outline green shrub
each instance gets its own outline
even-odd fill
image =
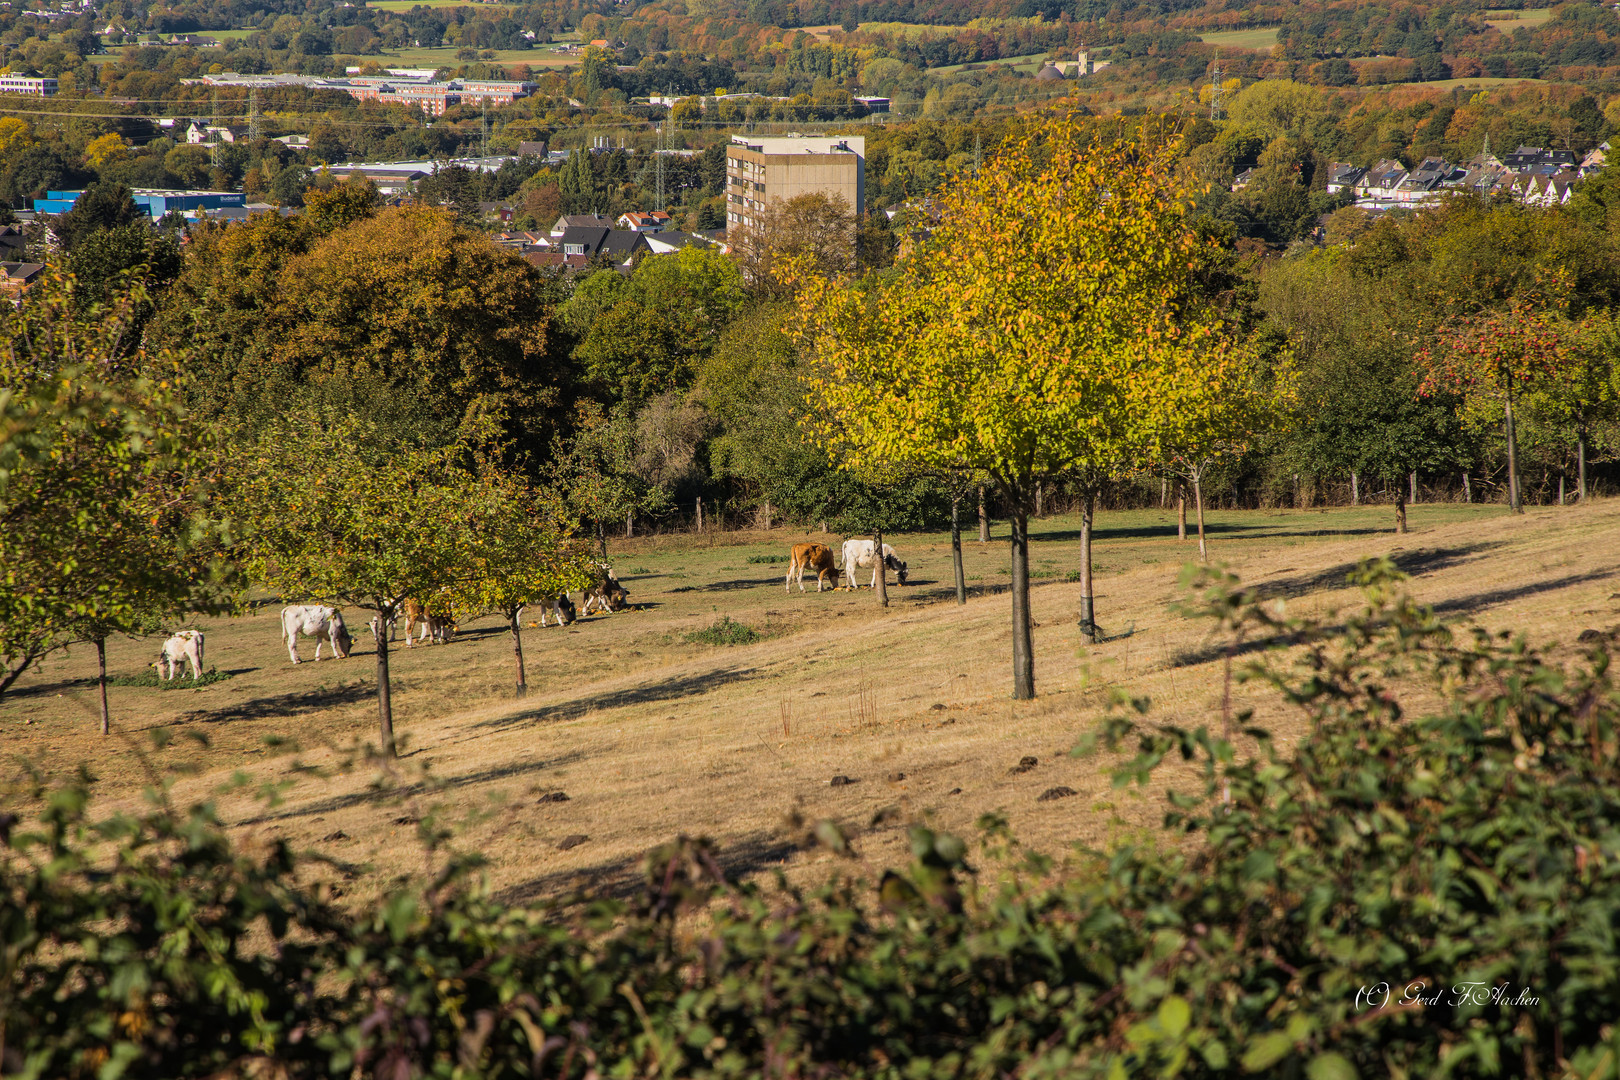
[[[1148,702],[1128,700],[1077,753],[1135,743],[1113,770],[1116,786],[1145,781],[1172,755],[1198,764],[1197,790],[1171,794],[1167,843],[1121,848],[1064,868],[1019,848],[1002,820],[984,819],[978,848],[920,826],[910,830],[911,865],[874,883],[835,873],[818,887],[727,881],[711,844],[683,837],[649,855],[636,897],[511,909],[492,900],[466,859],[358,911],[339,910],[297,870],[301,858],[277,841],[254,858],[237,851],[208,808],[91,818],[84,786],[49,793],[28,827],[0,815],[1,1013],[6,1074],[36,1077],[632,1077],[1235,1077],[1615,1076],[1620,995],[1620,701],[1603,648],[1560,662],[1519,641],[1451,630],[1392,591],[1388,564],[1363,570],[1371,606],[1333,628],[1286,620],[1229,579],[1206,579],[1202,609],[1226,627],[1225,663],[1235,677],[1269,681],[1299,713],[1302,735],[1285,750],[1238,713],[1193,730],[1151,722]],[[849,855],[860,840],[823,821],[806,840]],[[1266,664],[1265,645],[1298,645],[1298,662]],[[441,836],[426,818],[418,831],[431,850]],[[1508,992],[1454,995],[1466,983]],[[1401,1001],[1419,979],[1425,1004]]]
[[[754,554],[747,557],[746,562],[749,564],[770,564],[785,563],[790,561],[788,556],[777,554]]]
[[[683,635],[686,641],[693,643],[717,645],[741,645],[750,644],[761,640],[763,635],[747,624],[734,621],[728,616],[724,616],[709,627]]]

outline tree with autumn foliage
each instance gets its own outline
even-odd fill
[[[1418,353],[1418,361],[1425,374],[1420,393],[1449,391],[1461,394],[1465,409],[1498,415],[1502,422],[1507,454],[1509,503],[1513,513],[1523,512],[1518,462],[1515,405],[1521,397],[1554,377],[1568,364],[1571,344],[1570,330],[1562,321],[1531,299],[1519,299],[1504,310],[1490,310],[1454,319],[1437,334],[1434,344]]]
[[[1207,351],[1224,332],[1219,320],[1196,304],[1191,279],[1204,247],[1184,221],[1189,195],[1177,166],[1179,141],[1171,130],[1149,126],[1130,134],[1072,114],[1030,119],[977,174],[961,178],[941,193],[933,239],[900,257],[892,270],[854,284],[829,276],[813,276],[798,292],[796,333],[816,365],[810,377],[818,407],[805,421],[850,467],[980,471],[1000,489],[1011,519],[1014,698],[1034,697],[1034,671],[1028,574],[1028,522],[1038,485],[1086,467],[1107,469],[1151,436],[1149,404],[1183,353]]]
[[[524,606],[543,603],[549,597],[588,587],[598,573],[589,547],[573,538],[574,525],[565,512],[563,501],[554,493],[537,488],[487,462],[475,483],[466,491],[465,553],[457,562],[450,594],[456,612],[496,612],[508,623],[514,655],[516,695],[526,696],[527,686],[520,617]]]

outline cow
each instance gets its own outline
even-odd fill
[[[817,576],[818,593],[822,591],[823,585],[829,582],[834,591],[838,588],[840,572],[835,565],[833,552],[824,545],[813,543],[803,543],[792,546],[790,558],[790,566],[785,583],[785,591],[791,593],[791,585],[796,579],[802,594],[805,590],[802,579],[806,568],[815,571]]]
[[[449,642],[457,629],[452,614],[443,610],[431,610],[427,605],[416,599],[405,599],[403,603],[403,616],[405,628],[405,643],[407,647],[414,647],[413,634],[417,627],[421,625],[421,634],[415,641],[437,644]]]
[[[844,564],[842,573],[848,578],[848,588],[855,589],[859,587],[854,574],[855,569],[872,569],[871,588],[876,586],[878,569],[873,556],[873,541],[869,539],[848,539],[843,543],[842,556]],[[907,583],[907,564],[899,560],[891,546],[883,544],[883,564],[897,573],[898,583],[903,586]]]
[[[201,678],[204,652],[204,633],[197,630],[183,630],[175,633],[165,641],[156,665],[164,681],[170,681],[189,663],[194,682]]]
[[[590,615],[594,610],[610,613],[624,610],[627,606],[627,591],[619,582],[612,568],[604,563],[598,563],[599,574],[596,582],[585,590],[581,610],[581,615]]]
[[[563,592],[555,595],[546,595],[530,601],[526,606],[538,607],[540,611],[540,626],[548,626],[547,615],[554,615],[558,626],[567,626],[578,619],[578,610],[567,593]]]
[[[381,643],[383,621],[380,615],[373,615],[367,623],[376,645]],[[390,642],[396,640],[397,632],[397,617],[387,619],[387,637]]]
[[[321,645],[330,643],[335,658],[346,659],[352,650],[352,640],[339,610],[324,605],[299,605],[283,607],[281,614],[282,632],[293,664],[301,663],[297,649],[297,640],[300,635],[314,637],[316,641],[315,660],[319,662]]]

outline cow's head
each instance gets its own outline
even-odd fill
[[[347,658],[352,650],[353,642],[348,630],[340,614],[334,613],[332,620],[333,625],[331,637],[334,650],[338,659]]]
[[[832,588],[837,589],[839,585],[841,571],[835,567],[827,569],[827,574],[828,580]]]
[[[611,611],[623,611],[627,606],[627,591],[615,580],[609,583],[607,594]]]
[[[558,618],[562,625],[569,625],[578,619],[577,607],[565,593],[559,597],[556,606]]]
[[[896,572],[898,584],[903,586],[907,584],[907,564],[894,555],[890,554],[885,556],[885,562],[888,568]]]

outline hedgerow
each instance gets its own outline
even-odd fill
[[[1144,782],[1171,756],[1199,765],[1198,790],[1171,795],[1168,842],[1086,854],[1064,866],[1019,848],[1002,821],[986,819],[978,846],[914,826],[911,865],[873,884],[839,873],[816,887],[728,881],[710,843],[682,838],[650,854],[638,896],[510,908],[494,900],[465,859],[365,910],[342,910],[309,875],[313,858],[277,844],[253,856],[232,846],[208,806],[93,817],[83,783],[47,793],[27,824],[7,817],[0,863],[4,1073],[32,1077],[633,1077],[825,1076],[891,1078],[1230,1076],[1616,1076],[1620,899],[1620,705],[1602,643],[1576,657],[1444,624],[1394,591],[1388,564],[1363,568],[1369,606],[1333,626],[1294,622],[1230,579],[1208,579],[1202,607],[1227,626],[1233,677],[1267,680],[1306,721],[1305,734],[1285,750],[1240,714],[1195,731],[1154,723],[1148,703],[1128,700],[1076,752],[1135,749],[1111,759],[1116,784]],[[825,822],[813,831],[838,851],[860,841]]]

